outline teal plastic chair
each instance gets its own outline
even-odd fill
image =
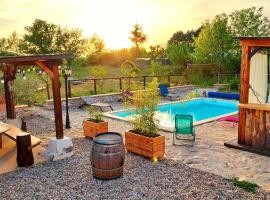
[[[195,130],[193,126],[193,116],[191,115],[187,115],[177,114],[175,117],[175,131],[173,135],[173,145],[181,145],[179,144],[175,144],[176,140],[187,140],[192,142],[191,146],[193,146],[195,142]],[[190,135],[191,137],[191,138],[189,137]]]

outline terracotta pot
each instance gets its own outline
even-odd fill
[[[157,160],[162,160],[164,159],[165,147],[165,138],[164,136],[160,136],[153,138],[140,135],[129,131],[125,133],[125,145],[126,149],[128,152],[132,152],[143,156],[151,158],[152,160],[159,159]]]
[[[98,134],[104,132],[108,132],[108,122],[98,122],[98,123],[88,120],[90,119],[86,119],[83,121],[83,125],[84,133],[85,137],[93,138]]]

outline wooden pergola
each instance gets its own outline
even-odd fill
[[[251,57],[261,50],[270,49],[270,37],[239,37],[241,48],[242,47],[241,77],[240,82],[240,91],[239,114],[238,141],[238,144],[230,145],[232,144],[225,143],[226,146],[233,147],[258,153],[269,155],[270,145],[270,105],[264,104],[259,104],[249,103],[250,79]]]
[[[47,73],[52,80],[52,85],[54,105],[55,124],[56,132],[56,138],[61,139],[64,137],[63,132],[62,107],[61,102],[60,84],[59,67],[63,63],[63,59],[67,59],[73,56],[70,54],[57,54],[53,55],[44,55],[18,56],[4,57],[0,57],[0,69],[3,73],[4,81],[4,86],[6,105],[6,113],[7,119],[14,119],[16,118],[14,101],[12,85],[16,75],[17,69],[24,68],[35,65],[39,67]]]

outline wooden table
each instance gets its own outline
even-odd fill
[[[2,134],[3,134],[12,140],[16,142],[17,140],[17,136],[27,135],[28,133],[31,137],[31,140],[32,148],[40,144],[41,143],[40,139],[34,136],[29,133],[25,132],[13,125],[9,124],[7,124],[0,122],[0,148],[2,148]]]
[[[5,124],[1,122],[0,123],[0,148],[2,148],[2,133],[4,133],[9,130],[8,126]]]

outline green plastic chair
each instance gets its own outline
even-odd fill
[[[174,142],[177,140],[187,140],[192,142],[191,146],[193,146],[195,142],[195,130],[193,126],[193,116],[191,115],[187,115],[177,114],[175,117],[175,131],[173,135],[173,145],[181,145]],[[191,136],[193,138],[191,138],[187,136]]]

